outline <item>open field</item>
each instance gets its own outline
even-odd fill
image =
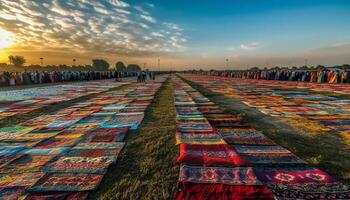
[[[187,75],[182,79],[172,74],[171,78],[161,77],[154,82],[138,83],[133,82],[64,101],[48,104],[41,108],[0,120],[0,143],[6,151],[2,158],[4,164],[0,165],[3,174],[11,178],[18,178],[17,172],[26,172],[21,179],[25,179],[35,176],[32,182],[25,183],[26,187],[5,194],[24,197],[37,198],[47,195],[54,197],[85,199],[151,199],[189,199],[199,194],[205,199],[212,195],[211,191],[216,191],[216,195],[237,195],[253,199],[271,199],[290,192],[303,196],[306,192],[306,188],[294,190],[298,186],[303,185],[305,180],[292,184],[287,181],[281,185],[286,189],[280,190],[278,185],[263,178],[266,169],[273,169],[278,175],[280,170],[284,170],[292,176],[296,173],[301,177],[306,172],[329,179],[336,178],[331,183],[313,182],[309,188],[310,195],[316,198],[320,191],[316,188],[325,188],[339,197],[347,194],[350,177],[350,150],[348,141],[334,130],[326,130],[327,126],[321,125],[317,121],[297,116],[293,117],[275,116],[278,112],[262,112],[260,107],[250,106],[266,96],[249,102],[251,97],[265,91],[277,93],[286,89],[274,87],[262,87],[246,96],[249,89],[226,91],[227,87],[218,82],[209,82],[204,78],[194,79]],[[234,187],[219,178],[203,180],[198,177],[207,170],[215,177],[220,177],[227,170],[232,170],[241,175],[226,181],[236,181]],[[293,89],[292,93],[307,92],[318,97],[347,98],[331,93]],[[57,179],[62,186],[45,186],[51,184],[49,177]],[[244,190],[239,194],[233,192],[246,187],[257,191],[253,193]],[[65,179],[74,178],[76,187],[71,187]],[[254,184],[245,182],[244,177],[250,177]],[[249,136],[237,137],[238,133],[242,134],[245,130]],[[292,113],[278,110],[280,115]],[[244,174],[247,170],[252,170],[253,174]],[[260,137],[256,140],[251,138],[255,134]],[[8,146],[17,146],[15,152]],[[195,149],[197,145],[205,150]],[[16,186],[23,183],[14,182]],[[218,91],[218,87],[226,88]],[[219,151],[214,148],[224,148]],[[189,159],[185,156],[195,156]],[[232,140],[232,133],[236,138]],[[214,187],[208,190],[207,186]],[[91,88],[85,91],[97,89]]]

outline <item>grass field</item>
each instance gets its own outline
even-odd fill
[[[96,193],[89,198],[91,199],[171,199],[175,192],[178,175],[178,167],[174,164],[178,153],[178,148],[175,144],[175,133],[176,129],[174,104],[173,97],[173,85],[169,79],[158,92],[153,103],[148,108],[145,114],[145,117],[139,129],[135,131],[129,131],[125,146],[121,155],[116,164],[108,171],[106,176]]]
[[[338,136],[327,133],[321,132],[316,129],[312,132],[306,132],[302,129],[297,129],[291,126],[287,123],[281,120],[265,115],[254,109],[247,106],[240,101],[232,98],[226,97],[221,94],[212,92],[205,88],[193,82],[183,79],[193,87],[202,93],[212,101],[223,107],[230,113],[238,115],[243,121],[248,123],[257,129],[262,130],[264,134],[274,140],[278,144],[288,149],[293,152],[298,156],[308,162],[312,165],[326,171],[334,177],[348,185],[350,185],[350,148],[344,139]]]

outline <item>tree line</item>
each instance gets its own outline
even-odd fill
[[[122,72],[132,72],[141,71],[141,67],[137,64],[131,64],[125,65],[123,62],[119,61],[116,63],[114,67],[109,64],[106,60],[102,59],[93,59],[91,65],[73,65],[71,66],[63,64],[57,65],[45,65],[47,66],[39,65],[30,65],[24,66],[25,62],[26,64],[26,59],[22,56],[16,56],[10,55],[8,58],[10,64],[4,63],[0,63],[1,68],[14,66],[17,67],[23,68],[24,70],[43,71],[41,70],[50,71],[69,71],[67,70],[76,71],[101,71],[116,70]],[[75,62],[75,59],[72,60]]]

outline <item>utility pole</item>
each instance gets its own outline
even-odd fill
[[[158,58],[158,69],[160,73],[160,58]]]
[[[43,67],[43,59],[45,58],[42,57],[40,58],[41,62],[41,66]]]
[[[305,65],[307,68],[308,64],[308,59],[305,59]]]
[[[228,68],[228,61],[229,61],[227,57],[226,59],[226,71]]]

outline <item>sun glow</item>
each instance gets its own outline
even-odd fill
[[[0,29],[0,50],[3,49],[10,47],[13,45],[14,45],[15,41],[15,34],[12,33],[2,29]]]

